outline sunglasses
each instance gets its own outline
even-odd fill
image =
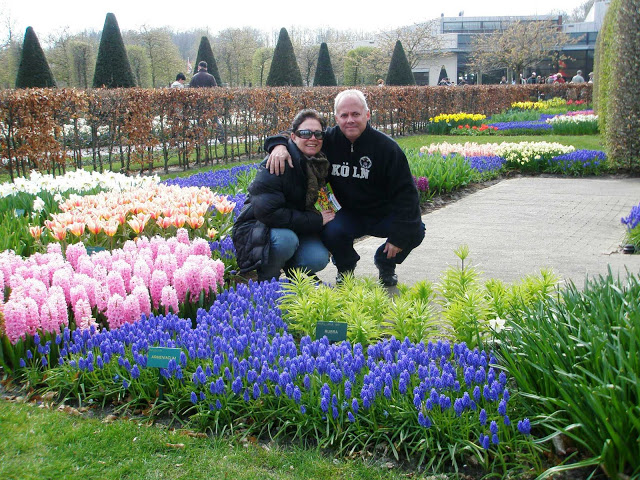
[[[310,139],[313,135],[316,139],[320,140],[324,139],[325,131],[320,130],[316,131],[314,131],[307,129],[301,129],[303,130],[298,130],[294,131],[294,134],[300,138],[305,139]]]

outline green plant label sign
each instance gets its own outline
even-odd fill
[[[318,322],[316,326],[316,340],[326,336],[329,341],[332,342],[345,341],[347,337],[347,323],[341,322]]]
[[[147,367],[163,368],[167,368],[170,360],[174,358],[177,363],[180,359],[181,349],[179,348],[155,347],[150,347],[149,350],[147,360]]]
[[[91,255],[98,252],[106,250],[105,249],[105,247],[97,246],[87,246],[86,248],[88,255]]]

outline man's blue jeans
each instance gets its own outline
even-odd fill
[[[268,261],[258,269],[258,280],[269,280],[274,277],[279,278],[281,269],[299,268],[313,274],[325,268],[329,260],[329,253],[318,235],[298,235],[290,229],[272,228],[270,232],[270,248]]]
[[[405,239],[407,246],[392,259],[388,259],[383,251],[388,237],[392,233],[393,225],[393,216],[382,217],[365,216],[348,211],[344,208],[338,211],[334,219],[326,224],[322,233],[322,240],[333,256],[333,261],[339,272],[353,270],[360,258],[353,246],[354,240],[367,235],[385,238],[385,242],[378,248],[374,256],[374,261],[379,268],[388,269],[394,269],[397,264],[401,264],[411,251],[421,243],[425,236],[424,225],[410,237]]]

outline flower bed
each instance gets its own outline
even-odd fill
[[[559,115],[546,120],[546,123],[551,124],[554,134],[573,135],[592,135],[598,133],[598,116],[593,114],[576,114],[570,115]]]
[[[144,189],[136,189],[118,193],[106,192],[82,197],[73,196],[60,205],[60,212],[44,223],[54,239],[60,242],[67,242],[67,231],[72,233],[71,241],[83,241],[88,245],[115,248],[139,235],[153,236],[157,234],[165,237],[174,235],[177,229],[187,227],[192,236],[212,239],[229,229],[233,221],[233,211],[236,205],[226,196],[221,196],[206,188],[169,186],[160,184]]]
[[[96,401],[112,400],[131,395],[140,406],[155,399],[155,372],[146,367],[149,346],[162,346],[182,349],[179,361],[171,360],[167,369],[160,369],[166,394],[157,409],[171,408],[175,414],[189,414],[193,420],[217,433],[242,422],[247,434],[259,435],[268,432],[315,440],[319,446],[337,448],[339,453],[371,449],[380,444],[393,449],[396,458],[402,456],[422,462],[435,456],[454,463],[472,455],[488,470],[529,440],[519,433],[509,415],[513,413],[507,375],[496,367],[496,360],[489,352],[469,349],[463,344],[401,342],[392,338],[366,348],[346,342],[330,345],[326,339],[314,341],[305,336],[299,343],[288,333],[277,306],[281,293],[278,282],[250,283],[221,293],[208,311],[200,310],[195,327],[174,315],[150,316],[148,320],[126,324],[117,330],[82,334],[65,331],[55,339],[59,352],[57,373],[46,378],[50,388],[72,395],[79,392]],[[462,443],[468,447],[465,452],[454,452],[447,446]],[[517,421],[522,434],[529,434],[529,422]]]
[[[621,219],[622,224],[626,226],[625,241],[630,244],[634,245],[636,252],[640,252],[640,204],[632,208],[629,215]]]
[[[14,345],[38,332],[55,334],[71,324],[81,331],[97,326],[115,329],[126,323],[136,322],[142,314],[148,316],[154,311],[190,313],[185,304],[192,303],[204,305],[223,283],[224,265],[220,261],[212,259],[209,244],[200,238],[190,242],[186,230],[180,229],[177,236],[167,240],[157,237],[151,239],[141,238],[136,242],[127,242],[123,248],[111,252],[103,251],[89,256],[83,243],[68,246],[64,257],[59,245],[51,243],[46,254],[36,254],[26,259],[7,251],[0,253],[0,276],[2,291],[9,292],[4,304],[4,330],[10,342]]]

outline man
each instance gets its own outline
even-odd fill
[[[584,77],[582,75],[582,71],[578,69],[576,75],[572,78],[571,83],[585,83]]]
[[[334,112],[337,126],[327,129],[322,150],[328,158],[331,165],[329,182],[336,197],[342,208],[337,212],[334,219],[326,224],[322,234],[323,242],[333,256],[333,260],[338,270],[337,282],[341,282],[345,275],[353,272],[360,257],[353,247],[354,239],[367,235],[387,238],[374,254],[374,262],[379,271],[379,278],[385,286],[397,285],[396,265],[402,263],[411,251],[423,241],[425,227],[421,220],[419,196],[405,155],[394,140],[369,125],[370,113],[364,94],[357,90],[346,90],[337,95],[334,105]],[[267,138],[264,150],[272,151],[268,164],[272,173],[278,174],[284,170],[284,161],[292,162],[285,146],[285,138],[281,136]]]
[[[529,84],[535,84],[537,83],[537,79],[536,72],[532,72],[530,77],[527,79],[526,83]]]
[[[200,61],[198,64],[198,71],[192,78],[188,86],[192,88],[207,87],[216,87],[217,83],[215,77],[207,72],[208,64],[204,61]]]

